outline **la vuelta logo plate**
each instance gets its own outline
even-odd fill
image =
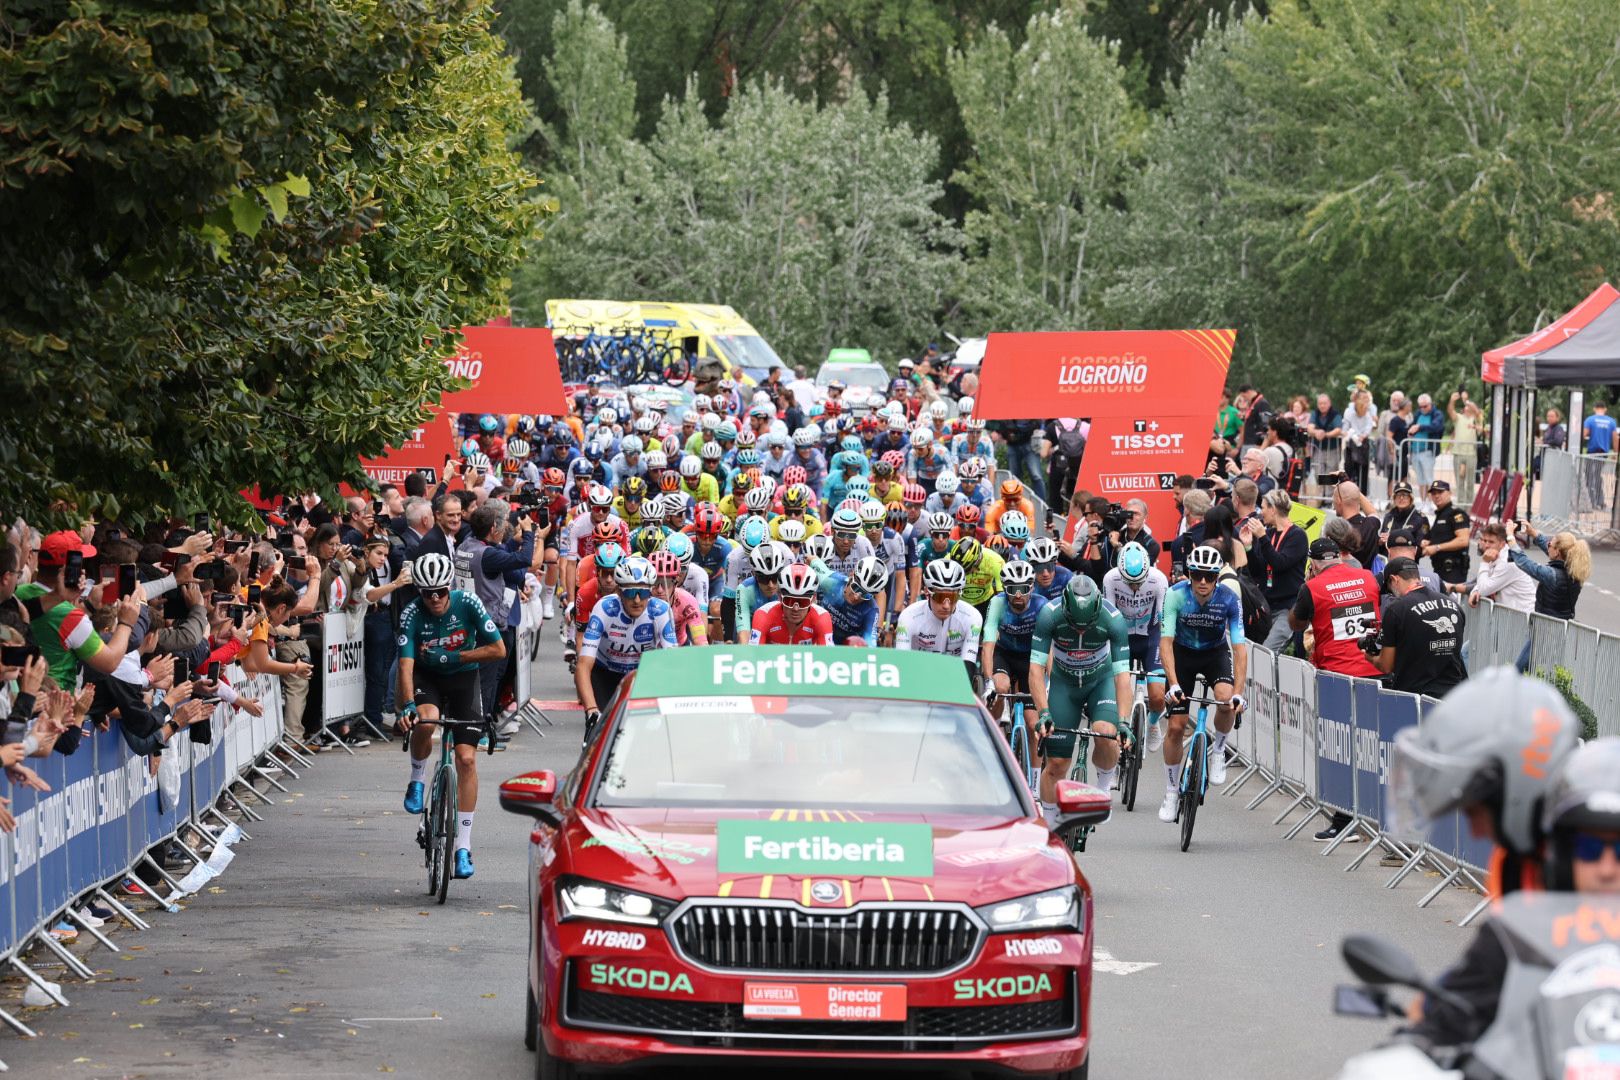
[[[855,985],[808,983],[744,983],[743,1016],[752,1019],[785,1018],[838,1021],[905,1021],[907,1007],[906,987],[902,985]]]

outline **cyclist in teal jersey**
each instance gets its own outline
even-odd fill
[[[421,814],[425,780],[430,766],[435,723],[445,711],[455,721],[476,721],[482,717],[478,669],[481,663],[503,660],[507,653],[500,632],[476,595],[450,588],[455,566],[447,556],[431,552],[414,560],[411,575],[420,595],[403,612],[398,640],[399,650],[398,701],[402,703],[398,722],[410,733],[411,771],[403,806],[408,813]],[[476,755],[480,732],[474,727],[453,728],[458,786],[458,826],[455,877],[466,878],[473,876],[470,839],[478,790]]]
[[[1045,762],[1040,781],[1040,798],[1049,823],[1056,819],[1055,782],[1068,777],[1083,712],[1098,735],[1113,736],[1119,729],[1119,702],[1131,700],[1132,686],[1127,622],[1106,600],[1091,578],[1076,574],[1059,600],[1046,604],[1038,614],[1031,640],[1028,674],[1029,688],[1041,720],[1053,722],[1055,729],[1040,745]],[[1096,769],[1096,787],[1111,792],[1120,754],[1120,744],[1112,738],[1093,739],[1093,763]]]
[[[1222,784],[1226,777],[1225,745],[1238,713],[1244,708],[1244,698],[1234,690],[1245,683],[1248,659],[1240,593],[1217,584],[1225,565],[1218,549],[1204,544],[1191,551],[1186,564],[1188,579],[1171,588],[1166,597],[1162,619],[1160,658],[1167,681],[1166,699],[1170,703],[1169,728],[1163,746],[1168,785],[1159,813],[1160,821],[1175,822],[1189,706],[1180,683],[1191,687],[1201,674],[1218,704],[1214,724],[1216,735],[1209,754],[1209,783]]]

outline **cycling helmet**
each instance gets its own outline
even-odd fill
[[[895,472],[895,466],[889,462],[886,458],[881,458],[873,462],[872,467],[874,477],[881,480],[888,480],[892,478]]]
[[[813,447],[817,441],[817,437],[809,427],[802,427],[793,432],[792,439],[795,446],[802,448]]]
[[[448,556],[437,553],[427,553],[416,558],[412,566],[412,582],[420,590],[431,590],[451,587],[454,576],[454,564]]]
[[[712,406],[712,401],[708,394],[695,394],[693,402],[693,407],[698,413],[707,412]]]
[[[621,484],[621,494],[626,501],[644,499],[648,491],[648,486],[646,480],[639,476],[629,476]]]
[[[931,446],[933,439],[932,432],[926,428],[919,428],[912,432],[910,439],[911,444],[914,449],[926,449]]]
[[[662,470],[667,468],[667,455],[660,448],[646,452],[644,464],[648,470]]]
[[[699,455],[703,462],[712,461],[719,461],[724,452],[723,449],[718,442],[703,444],[700,450]]]
[[[640,454],[644,448],[643,440],[639,436],[632,434],[624,437],[621,442],[621,452],[627,457]]]
[[[616,410],[610,407],[607,407],[600,410],[597,415],[597,420],[599,424],[605,427],[611,427],[616,424],[619,419]]]
[[[1609,737],[1594,740],[1575,750],[1558,772],[1546,797],[1542,823],[1548,842],[1546,852],[1546,882],[1549,890],[1574,891],[1575,831],[1585,831],[1609,834],[1620,832],[1620,738]]]
[[[805,430],[809,431],[813,442],[819,444],[823,437],[823,430],[820,424],[813,421],[806,425]]]
[[[949,533],[955,528],[955,521],[949,513],[944,511],[936,511],[929,515],[927,519],[928,531],[932,533]]]
[[[1004,500],[1011,501],[1016,500],[1022,496],[1024,489],[1023,483],[1016,478],[1009,478],[1000,485],[1001,496]]]
[[[825,533],[807,537],[804,543],[804,551],[807,557],[824,560],[833,554],[832,538]]]
[[[636,530],[631,537],[631,554],[638,556],[649,556],[663,546],[665,534],[660,526],[646,525]]]
[[[649,558],[658,579],[683,579],[685,575],[685,567],[677,555],[666,549],[655,551]]]
[[[622,535],[617,525],[609,521],[604,521],[597,524],[592,531],[592,540],[596,545],[617,541]]]
[[[561,469],[554,467],[548,467],[542,474],[542,484],[549,488],[560,488],[566,485],[566,477]]]
[[[768,541],[758,544],[750,553],[750,562],[756,574],[770,577],[779,575],[789,564],[792,555],[785,545],[775,541]]]
[[[960,564],[951,559],[937,559],[928,564],[924,571],[923,578],[924,588],[929,591],[939,591],[960,592],[966,585],[966,572]]]
[[[1032,564],[1037,566],[1056,562],[1059,553],[1056,543],[1049,538],[1042,537],[1030,541],[1024,551],[1025,558]]]
[[[810,492],[808,486],[802,483],[796,483],[789,486],[783,494],[782,503],[784,511],[799,511],[804,510],[809,506]]]
[[[810,566],[803,564],[791,564],[784,570],[781,585],[781,594],[788,597],[814,599],[817,594],[818,582],[817,574]]]
[[[930,416],[936,420],[942,420],[946,418],[949,409],[943,400],[935,400],[930,404],[929,409]]]
[[[1015,586],[1032,586],[1035,578],[1034,568],[1031,564],[1021,559],[1016,559],[1006,563],[1003,569],[1001,579],[1004,587]]]
[[[953,544],[949,552],[949,557],[965,569],[970,570],[977,568],[983,562],[984,552],[983,545],[971,537],[964,537]]]
[[[479,424],[480,430],[485,433],[493,433],[497,431],[500,425],[496,417],[492,414],[485,414],[480,417]]]
[[[653,564],[648,558],[638,555],[633,555],[620,560],[614,570],[614,579],[620,588],[637,587],[651,588],[655,583],[657,575]]]
[[[891,413],[887,424],[888,430],[896,432],[904,432],[906,429],[906,421],[903,414],[899,413]]]
[[[743,427],[738,432],[736,438],[736,443],[739,449],[753,449],[756,445],[757,437],[754,431],[748,427]]]
[[[569,464],[569,474],[573,479],[588,478],[594,474],[594,467],[590,462],[582,458],[576,458]]]
[[[847,389],[847,385],[843,380],[834,378],[827,383],[827,388],[828,392],[835,391],[841,392]]]
[[[864,500],[866,494],[870,489],[870,481],[864,476],[858,475],[847,479],[845,487],[848,494]]]
[[[645,437],[652,434],[656,428],[656,422],[650,415],[643,415],[636,418],[632,426],[635,433],[640,436]]]
[[[683,477],[690,479],[698,477],[702,471],[702,463],[698,456],[688,454],[682,457],[679,467],[679,474]]]
[[[976,483],[983,478],[985,471],[985,466],[982,458],[970,455],[963,460],[958,467],[958,472],[962,478]]]
[[[722,441],[732,441],[736,440],[738,434],[736,426],[731,421],[723,421],[716,430],[716,439]]]
[[[902,497],[905,504],[912,505],[923,505],[927,499],[927,493],[919,484],[909,483],[902,488]]]
[[[481,452],[475,452],[467,456],[465,463],[467,467],[484,472],[488,472],[491,466],[491,462],[488,456]]]
[[[529,442],[515,438],[507,444],[507,461],[513,461],[528,458],[533,450]]]
[[[721,425],[722,421],[719,415],[713,412],[708,412],[703,414],[699,424],[704,431],[712,432],[717,431]]]
[[[847,435],[840,442],[841,449],[846,453],[860,455],[863,450],[863,445],[859,437],[854,435]]]
[[[1005,555],[1011,551],[1011,544],[1006,536],[998,532],[990,536],[986,542],[986,546],[999,554]]]
[[[736,463],[740,469],[754,468],[760,465],[761,459],[758,450],[750,445],[737,450]]]
[[[954,495],[959,491],[960,482],[957,476],[951,472],[942,472],[936,480],[935,485],[936,492],[942,495]]]
[[[1224,568],[1224,562],[1219,550],[1211,545],[1199,545],[1192,550],[1187,559],[1186,566],[1188,572],[1220,573]]]
[[[782,477],[782,483],[788,486],[803,485],[808,482],[808,472],[803,466],[793,465],[784,469]]]
[[[666,492],[660,496],[661,514],[667,520],[685,518],[689,505],[689,497],[683,492],[677,491],[675,492]]]
[[[521,415],[517,417],[516,426],[516,431],[527,434],[533,431],[535,427],[535,419],[531,416],[525,415]]]
[[[964,420],[964,426],[966,430],[981,431],[985,429],[986,425],[985,421],[980,418],[969,417]]]
[[[713,503],[703,502],[698,505],[694,513],[694,525],[697,535],[718,537],[724,532],[727,522],[725,517]]]
[[[1397,731],[1392,752],[1388,804],[1391,835],[1427,839],[1433,825],[1448,813],[1470,804],[1481,804],[1490,809],[1498,842],[1515,854],[1526,858],[1536,851],[1542,812],[1559,769],[1577,746],[1580,725],[1559,693],[1549,684],[1501,665],[1476,674],[1458,686],[1423,718],[1422,724]]]
[[[1117,565],[1122,579],[1132,585],[1139,585],[1148,579],[1150,567],[1150,561],[1145,547],[1136,541],[1129,541],[1122,547],[1117,560]]]
[[[596,567],[601,570],[612,570],[626,556],[623,548],[618,542],[609,542],[598,545],[594,558]]]
[[[880,593],[888,586],[889,572],[883,560],[875,556],[869,556],[860,560],[849,575],[849,582],[859,590],[872,597]]]
[[[902,506],[891,504],[881,504],[887,507],[885,520],[887,525],[897,531],[901,530],[905,527],[907,519],[906,511]]]
[[[1070,579],[1062,595],[1063,612],[1068,622],[1076,628],[1084,629],[1093,626],[1101,616],[1103,609],[1103,599],[1095,582],[1089,577],[1082,574],[1075,574]]]
[[[899,450],[890,450],[884,452],[881,456],[881,460],[889,465],[894,472],[898,473],[904,470],[906,461],[904,452]]]
[[[605,451],[604,445],[601,441],[594,439],[587,439],[581,449],[584,454],[589,458],[594,460],[602,457]]]
[[[841,501],[834,511],[846,509],[859,513],[860,508],[866,500],[865,494],[853,494]]]
[[[999,533],[1010,542],[1017,543],[1026,542],[1029,538],[1030,533],[1028,520],[1023,513],[1016,511],[1010,511],[1005,513],[998,519],[997,526]]]
[[[863,501],[858,512],[863,527],[870,527],[882,524],[887,516],[887,505],[881,501],[874,499],[868,499]]]
[[[591,507],[611,507],[614,499],[613,492],[603,484],[592,484],[587,491],[587,501]]]
[[[743,523],[739,531],[738,538],[745,548],[751,552],[768,538],[769,530],[765,521],[759,518],[750,518]]]
[[[763,513],[768,511],[771,503],[771,492],[766,486],[759,486],[749,490],[743,498],[743,502],[746,509],[755,513]]]
[[[674,470],[665,470],[660,473],[659,478],[660,490],[665,493],[673,493],[679,486],[682,474]]]
[[[801,543],[805,540],[808,531],[803,521],[792,519],[783,519],[778,526],[778,534],[782,542],[790,544]]]
[[[965,416],[971,413],[974,405],[975,399],[971,396],[963,396],[958,401],[958,407],[959,415]]]
[[[977,528],[982,518],[982,511],[976,506],[970,503],[965,503],[955,511],[955,519],[960,526],[969,529]]]
[[[861,520],[858,510],[842,505],[832,516],[829,523],[832,529],[845,532],[854,533],[859,532],[861,525]]]
[[[774,414],[772,409],[768,404],[761,402],[756,402],[750,406],[748,413],[751,418],[771,418]]]

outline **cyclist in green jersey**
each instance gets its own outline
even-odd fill
[[[417,557],[411,575],[420,595],[402,613],[399,637],[398,701],[402,703],[398,722],[410,733],[411,771],[403,805],[408,814],[422,811],[425,781],[431,761],[433,732],[444,711],[455,721],[476,722],[482,717],[478,669],[481,663],[503,660],[507,652],[500,632],[476,595],[450,588],[455,565],[444,555],[432,553]],[[476,727],[453,728],[456,758],[458,823],[455,877],[472,877],[470,838],[478,790],[476,755],[480,732]]]
[[[1056,818],[1055,783],[1068,775],[1083,711],[1098,735],[1111,736],[1118,732],[1118,702],[1132,700],[1128,623],[1103,597],[1091,578],[1075,574],[1058,600],[1042,608],[1033,630],[1029,667],[1029,689],[1042,722],[1052,721],[1056,730],[1041,743],[1045,761],[1038,792],[1049,823]],[[1107,793],[1112,790],[1120,753],[1119,742],[1109,738],[1093,739],[1093,764],[1096,769],[1096,786]]]

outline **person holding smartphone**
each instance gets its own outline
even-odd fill
[[[131,639],[146,595],[140,585],[116,603],[116,621],[111,638],[104,642],[92,627],[90,614],[82,600],[84,581],[84,560],[95,555],[97,550],[85,542],[78,531],[59,531],[44,538],[39,549],[37,580],[18,586],[15,595],[29,612],[31,634],[47,661],[52,678],[62,686],[74,686],[80,662],[99,674],[111,674],[138,643]]]
[[[306,686],[314,671],[306,656],[285,661],[271,657],[270,644],[273,628],[283,626],[294,611],[298,600],[296,591],[287,582],[278,580],[261,590],[257,612],[259,619],[253,629],[243,667],[249,673],[269,673],[287,680],[302,680]],[[305,737],[300,718],[296,720],[287,713],[283,718],[289,739],[302,743]]]

